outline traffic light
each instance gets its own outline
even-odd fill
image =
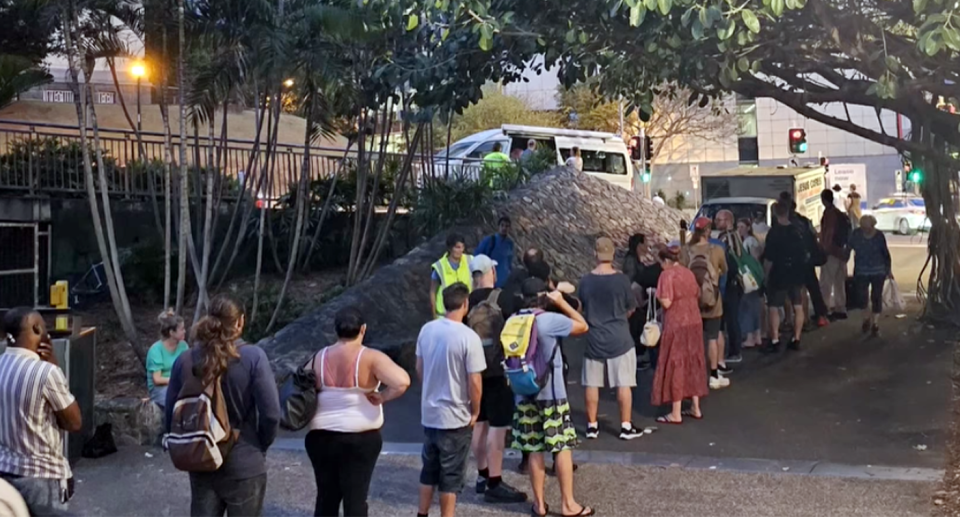
[[[805,130],[801,128],[794,128],[789,130],[789,148],[791,154],[803,154],[807,152],[808,147]]]
[[[908,174],[908,181],[918,185],[922,183],[923,179],[923,171],[918,168],[913,168]]]
[[[644,139],[644,148],[645,158],[647,162],[651,161],[653,157],[653,141],[651,137],[647,136]]]
[[[649,183],[651,179],[651,174],[650,165],[648,161],[646,167],[644,170],[641,176],[641,178],[643,183]]]
[[[642,138],[639,136],[634,136],[630,138],[629,146],[631,159],[637,161],[641,160]]]

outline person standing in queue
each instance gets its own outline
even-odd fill
[[[166,433],[170,432],[174,411],[181,389],[190,376],[197,376],[205,387],[214,381],[220,383],[230,425],[239,436],[218,470],[211,472],[190,472],[191,516],[198,517],[245,516],[260,516],[262,512],[267,483],[266,452],[275,440],[279,429],[280,409],[276,379],[265,352],[258,346],[243,344],[241,338],[245,323],[245,316],[238,302],[224,296],[217,296],[210,301],[207,314],[193,327],[194,347],[178,357],[172,369],[165,408]],[[185,365],[195,366],[185,373]]]
[[[730,384],[730,380],[724,376],[720,368],[722,357],[722,349],[719,341],[723,311],[721,280],[726,277],[728,270],[726,256],[723,247],[712,243],[709,238],[712,223],[709,218],[701,217],[694,222],[695,230],[688,245],[681,252],[681,262],[695,274],[703,292],[709,288],[716,294],[716,299],[712,305],[705,305],[701,296],[701,314],[703,321],[703,338],[706,343],[710,372],[709,385],[711,389],[727,388]]]
[[[63,432],[79,432],[82,427],[82,417],[78,403],[68,387],[65,375],[59,366],[42,317],[37,311],[28,307],[18,307],[7,312],[2,319],[2,330],[7,346],[6,352],[0,356],[0,477],[17,490],[33,516],[59,515],[67,511],[73,487],[71,467],[63,451]]]
[[[511,274],[515,250],[515,245],[510,236],[512,225],[510,218],[506,216],[500,216],[498,223],[498,232],[483,238],[474,251],[474,255],[486,255],[496,263],[496,288],[503,288]]]
[[[333,323],[339,340],[315,355],[312,362],[317,381],[317,410],[309,425],[310,430],[305,439],[305,447],[314,470],[317,488],[317,495],[314,516],[338,517],[342,503],[344,515],[352,517],[366,517],[368,513],[367,498],[370,484],[382,446],[383,404],[399,398],[411,384],[409,375],[383,352],[365,347],[362,342],[368,328],[362,314],[356,307],[346,307],[337,312]],[[387,386],[383,391],[378,390],[383,385]]]
[[[445,310],[442,298],[442,293],[444,289],[455,284],[460,283],[466,286],[469,292],[472,288],[472,275],[470,271],[469,263],[472,257],[465,253],[465,239],[461,234],[451,233],[446,237],[446,253],[431,266],[430,300],[432,317],[439,318],[444,316]]]
[[[741,279],[739,266],[744,250],[744,245],[737,230],[733,213],[729,210],[719,210],[716,216],[716,226],[720,233],[719,240],[724,244],[728,271],[726,279],[726,287],[722,294],[723,314],[723,329],[726,333],[725,340],[726,346],[720,349],[726,354],[724,363],[740,363],[742,359],[741,351],[742,343],[742,334],[739,321],[740,306],[744,291]]]
[[[441,291],[445,317],[427,323],[421,330],[416,344],[417,372],[422,385],[421,420],[424,430],[420,483],[418,516],[427,517],[435,490],[439,490],[441,517],[454,517],[457,497],[463,487],[474,426],[479,418],[482,398],[482,373],[486,368],[482,342],[479,335],[462,322],[468,313],[470,289],[463,283],[455,283]]]
[[[476,493],[483,495],[485,501],[495,503],[516,503],[526,501],[526,495],[502,480],[503,456],[507,432],[512,424],[514,401],[514,395],[507,382],[502,364],[503,352],[500,337],[505,322],[517,308],[515,302],[499,288],[495,287],[497,275],[497,262],[484,255],[474,255],[471,268],[474,276],[474,288],[469,297],[469,310],[466,321],[467,325],[479,335],[482,344],[487,367],[482,374],[481,409],[473,431],[472,448],[477,465]]]

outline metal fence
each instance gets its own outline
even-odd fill
[[[41,193],[64,196],[84,196],[87,188],[83,164],[79,130],[73,126],[0,120],[0,192]],[[304,149],[302,145],[278,144],[269,168],[265,162],[265,143],[260,143],[257,154],[252,154],[257,147],[253,141],[229,139],[223,147],[217,139],[212,144],[207,137],[190,137],[184,142],[187,166],[192,170],[213,167],[221,172],[221,191],[224,198],[236,197],[248,171],[272,171],[257,194],[260,199],[276,200],[288,192],[298,179],[303,161]],[[162,133],[142,132],[139,143],[134,131],[100,128],[99,133],[99,146],[103,151],[103,172],[110,195],[132,198],[141,198],[162,193],[162,172],[166,159]],[[440,163],[432,164],[428,157],[418,156],[414,158],[411,185],[420,185],[427,176],[478,175],[479,162],[451,165],[449,175]],[[329,178],[336,173],[344,156],[344,149],[310,147],[310,180]],[[174,167],[179,166],[180,144],[179,135],[172,137]],[[404,156],[400,154],[387,154],[386,159],[401,164]],[[100,164],[94,163],[94,181],[99,189]],[[195,192],[202,190],[199,174],[192,174],[191,180],[196,182]],[[356,153],[352,150],[346,157],[348,168],[356,159]],[[95,143],[92,131],[88,131],[88,145],[92,147]]]

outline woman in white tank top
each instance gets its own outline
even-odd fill
[[[360,312],[354,308],[344,308],[336,314],[334,322],[339,341],[316,354],[312,363],[317,379],[317,411],[310,423],[310,431],[305,440],[305,446],[314,469],[318,492],[314,515],[338,517],[342,503],[345,517],[367,516],[367,496],[371,479],[382,445],[380,430],[383,424],[382,404],[401,396],[410,385],[410,376],[383,353],[363,346],[366,325]]]

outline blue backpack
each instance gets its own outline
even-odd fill
[[[504,359],[503,363],[505,375],[512,390],[517,396],[532,397],[538,395],[545,385],[553,364],[559,345],[555,346],[549,360],[544,360],[539,351],[539,343],[536,325],[536,317],[544,311],[538,310],[524,310],[508,319],[504,325],[501,335],[501,343],[503,347]]]

